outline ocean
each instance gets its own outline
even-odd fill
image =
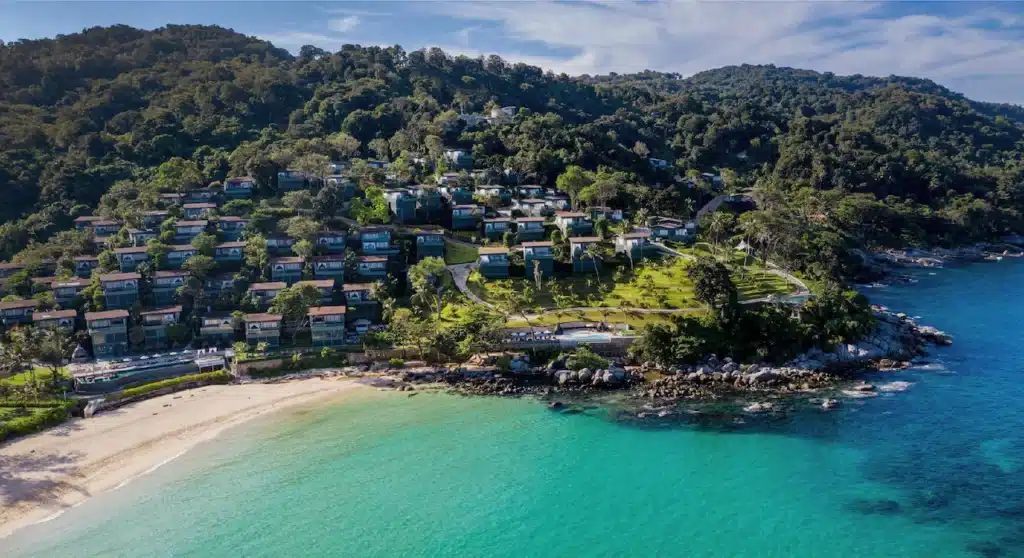
[[[421,394],[415,397],[370,392],[343,404],[304,409],[243,425],[118,490],[97,496],[51,521],[30,527],[0,542],[0,553],[7,557],[126,556],[425,556],[478,556],[895,557],[1024,556],[1024,297],[1024,261],[915,272],[918,284],[869,289],[871,299],[955,335],[953,347],[935,349],[925,363],[908,370],[876,373],[870,380],[879,385],[906,381],[910,387],[865,399],[847,400],[834,412],[811,407],[767,419],[646,423],[624,422],[598,408],[579,415],[555,414],[538,401]]]

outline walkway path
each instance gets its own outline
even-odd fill
[[[445,266],[451,274],[456,286],[460,292],[472,301],[494,308],[494,305],[485,301],[479,297],[469,289],[467,284],[469,276],[476,267],[478,263],[468,263],[464,264],[457,264]]]

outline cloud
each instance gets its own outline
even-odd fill
[[[498,30],[490,44],[503,45],[496,53],[515,61],[515,44],[541,45],[549,50],[569,51],[567,56],[532,56],[532,62],[556,71],[573,74],[641,71],[646,68],[687,74],[726,65],[748,63],[771,63],[845,74],[908,75],[931,78],[975,98],[1023,101],[1019,86],[1024,78],[1019,61],[1024,58],[1024,23],[1008,6],[959,4],[960,15],[938,12],[935,4],[897,4],[873,2],[706,2],[676,1],[654,2],[587,1],[565,2],[544,0],[525,4],[517,2],[436,2],[416,4],[422,10],[472,24],[489,24]],[[468,34],[461,50],[475,49]]]
[[[332,31],[343,34],[348,33],[355,29],[361,22],[360,17],[356,15],[351,15],[346,17],[337,19],[332,19],[328,21],[328,28]]]

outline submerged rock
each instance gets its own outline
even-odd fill
[[[758,414],[763,413],[771,412],[775,410],[774,405],[770,402],[757,402],[747,406],[743,408],[745,412]]]
[[[834,409],[840,406],[840,402],[836,399],[825,399],[822,403],[822,408],[828,410]]]

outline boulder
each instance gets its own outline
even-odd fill
[[[771,412],[775,410],[774,405],[770,402],[757,402],[744,407],[744,411],[750,413],[755,413],[755,414]]]
[[[548,409],[556,410],[562,408],[566,405],[565,404],[559,401],[553,401],[548,404]]]
[[[863,383],[855,386],[851,389],[858,392],[870,392],[875,390],[875,387],[871,384],[867,383]]]
[[[589,368],[584,368],[577,372],[577,378],[581,383],[590,382],[593,374]]]
[[[558,370],[554,376],[559,385],[564,385],[570,382],[572,378],[572,372],[568,370]]]
[[[716,372],[711,375],[713,381],[719,382],[725,379],[727,377],[720,372]]]
[[[755,373],[747,375],[747,384],[755,384],[768,383],[779,379],[780,375],[771,370],[761,370]]]

